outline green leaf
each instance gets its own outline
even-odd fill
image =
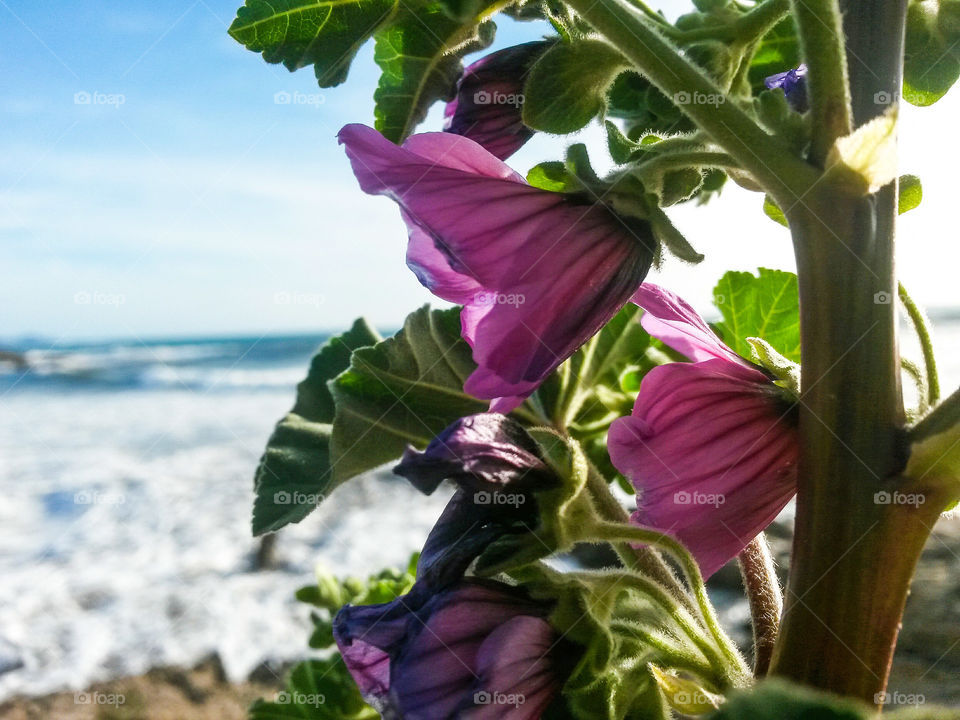
[[[782,210],[770,197],[765,195],[763,205],[763,211],[768,217],[784,227],[788,227],[788,222]]]
[[[531,168],[527,175],[527,182],[534,187],[553,192],[575,192],[584,190],[581,182],[569,172],[564,162],[560,161],[546,161]]]
[[[900,175],[899,183],[898,213],[902,214],[919,206],[922,200],[922,185],[920,180],[916,175]]]
[[[950,17],[950,3],[940,3],[935,0],[915,0],[908,5],[906,29],[903,74],[903,97],[909,103],[919,106],[929,106],[941,98],[960,77],[960,29],[946,19]],[[892,98],[883,97],[881,101],[891,102]],[[940,22],[943,9],[945,22]]]
[[[403,4],[390,26],[377,33],[374,59],[383,71],[375,95],[375,127],[388,139],[398,143],[406,138],[425,117],[433,101],[452,99],[456,83],[462,72],[461,58],[466,54],[489,46],[494,37],[495,25],[488,21],[479,22],[475,15],[465,21],[452,18],[438,1],[424,6]]]
[[[866,705],[778,680],[765,680],[753,689],[737,692],[716,712],[709,716],[709,720],[865,720],[872,715]]]
[[[282,63],[291,71],[313,64],[320,87],[334,87],[346,79],[350,64],[359,49],[390,17],[397,7],[397,0],[247,0],[246,4],[238,10],[236,18],[229,28],[229,34],[249,50],[262,53],[268,63]]]
[[[722,277],[714,290],[714,301],[723,316],[723,321],[719,327],[723,340],[733,349],[747,359],[752,358],[752,348],[746,338],[759,337],[766,341],[779,353],[793,362],[800,362],[800,344],[797,277],[792,273],[783,271],[760,268],[757,276],[747,272],[730,271]]]
[[[606,42],[594,38],[576,41],[558,43],[544,54],[532,67],[524,89],[523,122],[531,128],[557,134],[571,133],[584,127],[596,116],[605,110],[607,92],[614,80],[628,65],[622,54]]]
[[[337,405],[330,447],[334,479],[337,484],[398,457],[409,443],[422,448],[452,422],[460,417],[485,411],[488,404],[463,393],[463,383],[475,368],[470,347],[460,337],[459,309],[431,310],[425,306],[407,317],[403,329],[392,338],[353,353],[349,369],[338,376],[329,386]]]
[[[293,668],[285,689],[277,694],[273,702],[257,700],[250,708],[248,717],[252,720],[376,720],[380,715],[364,702],[340,655],[336,655],[323,660],[315,659],[300,663]]]
[[[276,426],[258,466],[254,481],[253,534],[258,535],[277,530],[290,523],[298,522],[308,515],[334,487],[329,461],[329,444],[334,416],[334,402],[326,383],[347,368],[353,350],[377,342],[380,338],[363,319],[358,319],[349,331],[330,339],[313,358],[307,378],[298,385],[296,402],[292,410]]]
[[[608,150],[612,159],[619,164],[626,164],[635,158],[635,154],[641,151],[643,146],[639,143],[635,142],[624,135],[616,124],[608,120],[604,124],[606,129]]]
[[[748,78],[751,86],[756,94],[765,90],[764,79],[771,75],[798,67],[802,60],[795,24],[791,16],[787,16],[762,37],[753,56],[748,73]]]

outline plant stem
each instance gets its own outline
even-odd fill
[[[758,39],[768,32],[787,15],[790,9],[789,0],[767,0],[753,8],[731,23],[717,26],[693,29],[685,31],[678,31],[672,36],[679,42],[684,44],[701,40],[712,39],[728,41],[744,41],[748,42]]]
[[[754,676],[762,677],[767,674],[779,628],[783,605],[782,591],[776,574],[772,554],[762,532],[739,554],[738,561],[751,614],[754,644]]]
[[[850,93],[848,85],[846,52],[840,11],[837,0],[792,0],[793,12],[798,28],[804,59],[808,68],[807,81],[812,136],[811,141],[810,160],[821,168],[828,152],[836,139],[850,133],[853,128]]]
[[[816,171],[798,158],[778,139],[770,135],[736,102],[728,101],[722,89],[696,65],[682,54],[638,11],[623,0],[567,0],[567,4],[585,19],[643,73],[662,92],[670,98],[687,98],[687,102],[679,103],[680,109],[685,113],[743,168],[749,172],[775,197],[788,202],[803,195],[816,179]]]
[[[925,366],[927,393],[927,401],[930,406],[934,406],[940,399],[940,389],[938,373],[929,322],[923,312],[910,297],[902,283],[898,283],[898,290],[899,298],[914,328],[921,346]]]
[[[667,551],[681,566],[696,600],[704,622],[730,666],[746,671],[746,668],[739,653],[722,628],[709,599],[703,579],[698,566],[688,551],[680,543],[670,536],[651,530],[635,526],[622,526],[611,523],[600,523],[593,529],[594,537],[612,542],[621,541],[654,545]]]

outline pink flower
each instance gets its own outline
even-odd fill
[[[637,487],[638,507],[632,521],[674,535],[694,554],[705,577],[711,575],[737,554],[775,518],[796,492],[797,439],[791,401],[767,374],[729,349],[689,305],[671,292],[647,282],[632,298],[645,312],[640,322],[647,332],[690,359],[691,363],[671,363],[654,368],[644,378],[631,416],[614,421],[607,441],[612,462]]]
[[[651,265],[655,243],[648,221],[620,216],[583,194],[548,192],[529,185],[516,173],[472,140],[445,132],[413,135],[399,148],[371,128],[349,124],[338,134],[362,189],[367,193],[388,195],[398,203],[409,230],[407,265],[436,296],[464,306],[461,316],[463,338],[470,344],[478,367],[466,381],[464,390],[478,398],[494,400],[490,409],[505,413],[517,406],[557,367],[613,317],[637,289]]]

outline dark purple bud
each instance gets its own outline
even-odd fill
[[[457,483],[461,488],[492,492],[507,490],[518,492],[552,486],[556,483],[556,477],[541,459],[536,443],[518,423],[499,413],[483,413],[458,419],[435,438],[422,453],[411,447],[406,450],[401,461],[394,469],[395,473],[404,477],[425,494],[431,494],[443,480],[448,479]]]
[[[809,108],[806,90],[806,81],[807,67],[802,63],[799,67],[767,77],[764,81],[765,85],[768,89],[781,88],[784,93],[790,106],[798,112],[804,112]]]
[[[457,97],[445,107],[445,130],[474,140],[499,159],[505,160],[530,139],[535,132],[521,123],[524,81],[532,65],[553,43],[549,41],[536,41],[507,48],[487,55],[466,68],[457,86]]]
[[[532,600],[520,589],[494,581],[467,580],[443,592],[430,594],[413,592],[385,605],[343,607],[334,620],[334,635],[345,662],[366,699],[386,718],[410,720],[444,720],[458,718],[506,718],[510,720],[536,720],[554,699],[566,678],[570,649],[546,619],[550,605]]]

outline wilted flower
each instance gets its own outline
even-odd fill
[[[620,215],[581,194],[548,192],[528,185],[524,179],[473,141],[447,133],[414,134],[400,148],[363,125],[347,125],[339,134],[363,191],[386,195],[397,201],[409,230],[407,265],[436,296],[464,306],[461,316],[463,338],[472,346],[477,367],[463,388],[476,397],[495,401],[490,408],[504,413],[516,407],[557,367],[615,315],[643,280],[652,262],[655,243],[648,221]]]
[[[804,112],[809,108],[806,87],[807,66],[802,63],[799,67],[767,77],[764,81],[765,86],[769,89],[781,88],[784,93],[790,106],[799,112]]]
[[[413,593],[383,605],[345,607],[336,617],[334,635],[345,662],[364,696],[386,719],[421,720],[451,720],[458,718],[529,720],[538,719],[558,694],[565,678],[563,653],[569,649],[546,619],[550,606],[530,599],[522,590],[495,581],[467,580],[434,594]]]
[[[456,98],[445,106],[445,131],[469,138],[482,146],[497,158],[506,160],[533,136],[534,131],[522,123],[522,113],[524,81],[532,66],[553,43],[549,41],[535,41],[511,47],[489,54],[467,67],[458,83]]]
[[[791,401],[766,373],[729,349],[690,306],[670,292],[647,282],[632,300],[646,311],[640,323],[653,336],[690,359],[691,363],[672,363],[656,367],[645,375],[631,416],[615,420],[609,433],[608,447],[613,464],[632,481],[638,492],[638,507],[633,522],[674,535],[695,555],[705,576],[709,576],[737,554],[775,518],[796,492],[797,439]]]

